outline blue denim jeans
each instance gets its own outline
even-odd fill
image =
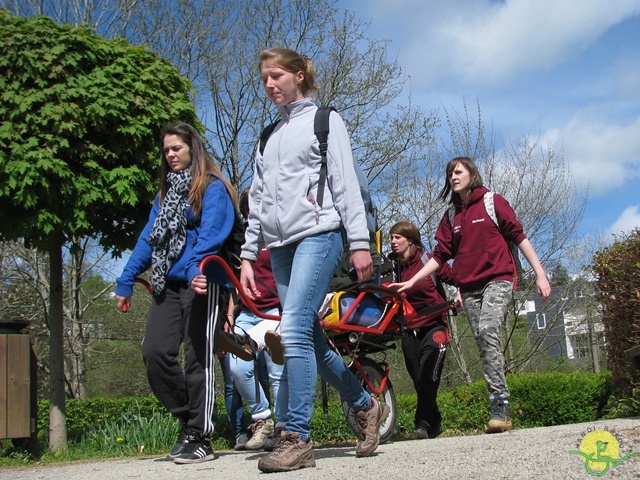
[[[230,368],[235,384],[246,403],[254,420],[270,418],[271,414],[268,396],[260,382],[256,382],[256,363],[252,361],[246,361],[239,358],[234,355],[230,355]],[[268,354],[263,350],[257,354],[257,368],[260,369],[266,366],[275,401],[275,414],[277,422],[282,426],[286,425],[287,417],[286,411],[288,391],[287,386],[287,377],[282,375],[284,367],[273,362]],[[251,328],[261,322],[262,318],[258,317],[249,311],[243,310],[235,320],[234,332],[243,334]],[[264,314],[279,315],[278,308],[264,310]],[[277,399],[282,395],[281,401]]]
[[[282,315],[280,332],[284,349],[285,371],[288,381],[288,420],[285,430],[298,433],[301,440],[306,441],[310,436],[310,426],[318,374],[328,382],[356,412],[369,407],[370,396],[347,367],[341,357],[329,347],[317,315],[341,256],[343,247],[340,230],[336,230],[308,237],[292,244],[271,249],[271,259],[273,272],[282,306]]]
[[[247,431],[243,422],[244,410],[241,394],[237,388],[230,370],[230,355],[226,355],[218,358],[220,363],[225,385],[225,391],[224,398],[227,415],[231,429],[236,437],[241,433]]]

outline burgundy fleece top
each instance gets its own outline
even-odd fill
[[[253,302],[258,310],[264,310],[280,306],[280,302],[277,293],[277,288],[273,276],[270,258],[270,254],[268,250],[262,249],[258,255],[257,260],[252,264],[255,280],[256,289],[261,293],[261,297],[256,297]],[[243,308],[248,309],[245,302],[241,297]]]
[[[463,203],[454,202],[455,212],[452,226],[449,217],[449,211],[445,212],[436,233],[437,244],[433,253],[435,259],[441,265],[453,258],[453,269],[457,284],[462,292],[480,291],[488,282],[504,280],[514,281],[514,266],[506,240],[512,240],[517,246],[526,238],[522,225],[517,219],[514,210],[502,196],[495,194],[494,201],[499,227],[493,222],[486,211],[483,198],[485,193],[489,191],[486,187],[480,187],[473,190],[468,200]]]
[[[424,308],[440,304],[446,301],[437,290],[430,276],[418,282],[411,288],[405,291],[406,297],[415,310],[418,311]],[[422,251],[417,247],[413,256],[405,263],[400,263],[400,281],[406,281],[412,278],[424,265],[422,258]],[[435,273],[441,281],[451,285],[455,285],[453,272],[448,263],[443,263]],[[421,328],[429,328],[437,324],[442,324],[446,325],[447,314],[440,316],[436,316],[428,323]],[[400,262],[395,254],[389,256],[396,262]],[[432,258],[431,253],[427,257]]]

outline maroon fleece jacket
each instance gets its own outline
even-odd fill
[[[418,282],[411,288],[405,291],[406,297],[413,308],[418,311],[424,308],[440,304],[445,302],[445,300],[438,291],[430,276]],[[422,258],[422,251],[417,247],[413,256],[405,263],[400,263],[400,281],[406,281],[412,278],[424,265]],[[436,272],[436,274],[442,282],[452,285],[455,284],[452,270],[448,263],[443,263]],[[430,328],[437,324],[447,324],[447,315],[445,314],[440,316],[436,316],[420,328]],[[396,262],[400,261],[394,253],[389,257]],[[433,257],[429,253],[428,258]]]
[[[252,265],[255,279],[256,288],[261,292],[261,296],[252,301],[259,310],[264,310],[276,307],[280,304],[276,286],[273,276],[270,258],[270,254],[268,250],[264,249],[260,251],[256,260]],[[241,301],[243,308],[248,309],[244,300],[241,296]]]
[[[506,239],[514,242],[518,246],[526,237],[522,225],[517,219],[514,210],[502,196],[495,194],[494,201],[499,227],[491,220],[484,206],[484,194],[489,191],[486,187],[480,187],[473,190],[468,200],[463,203],[454,202],[455,212],[452,227],[448,211],[444,214],[436,233],[437,244],[433,253],[435,259],[441,265],[453,258],[453,269],[457,284],[462,292],[479,291],[490,282],[503,280],[514,281],[514,267]]]

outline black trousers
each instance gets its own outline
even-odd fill
[[[209,283],[209,291],[207,295],[196,294],[185,282],[176,282],[168,281],[164,295],[154,296],[147,318],[145,335],[142,345],[142,354],[146,366],[148,381],[153,392],[170,413],[179,418],[187,427],[206,435],[214,431],[216,416],[215,393],[215,333],[221,327],[226,310],[228,295],[227,289],[213,283]],[[178,357],[182,343],[184,352],[184,365],[180,364]]]
[[[421,428],[426,430],[430,438],[435,438],[440,432],[442,418],[437,403],[437,394],[449,339],[447,326],[438,325],[431,328],[425,328],[414,331],[406,331],[402,338],[402,345],[406,368],[413,381],[417,396],[417,406],[415,416],[415,428]]]

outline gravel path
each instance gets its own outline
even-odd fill
[[[560,426],[517,430],[501,434],[453,437],[424,440],[404,441],[381,445],[372,457],[356,459],[353,447],[315,449],[316,467],[290,472],[265,475],[257,469],[257,461],[264,453],[235,452],[229,451],[218,452],[216,460],[200,464],[176,465],[162,458],[152,457],[0,469],[0,478],[15,480],[29,479],[66,480],[95,479],[101,480],[122,479],[184,480],[188,479],[245,480],[257,478],[289,479],[294,478],[331,480],[336,479],[400,479],[404,480],[469,479],[585,479],[596,478],[587,472],[581,455],[568,452],[579,450],[589,454],[585,438],[596,440],[607,434],[616,439],[610,443],[607,453],[618,460],[631,452],[636,453],[614,467],[612,463],[602,478],[640,479],[640,418],[629,418]],[[606,463],[591,464],[602,470]]]

